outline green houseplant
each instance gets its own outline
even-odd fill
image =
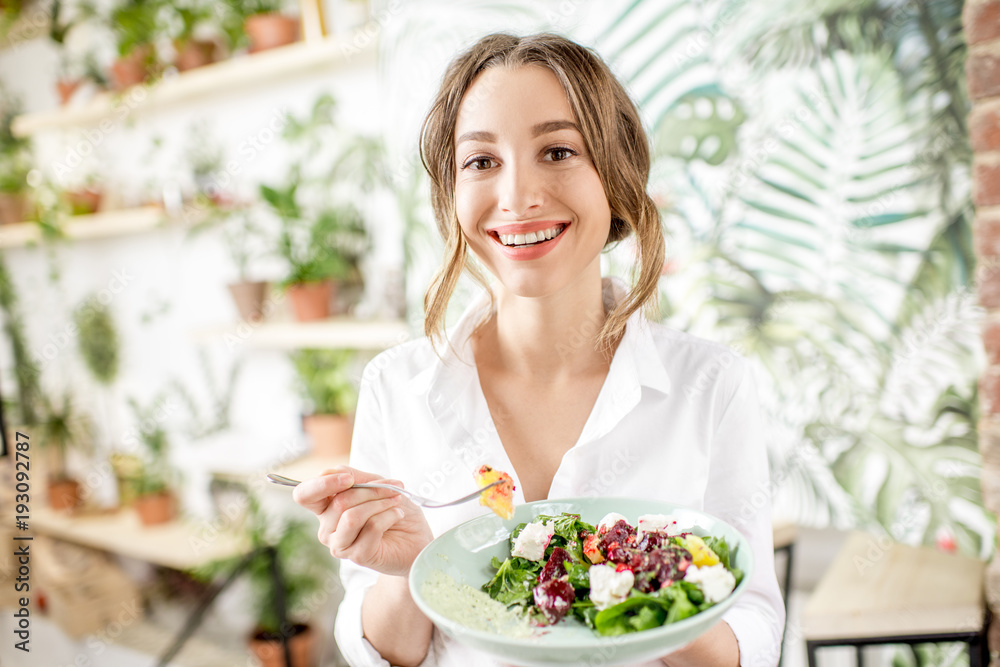
[[[168,459],[169,447],[169,437],[158,408],[162,405],[162,400],[154,400],[150,405],[143,405],[134,399],[129,399],[129,404],[138,423],[137,429],[126,438],[126,445],[141,445],[142,451],[137,457],[136,465],[127,481],[134,499],[134,506],[143,525],[154,525],[171,521],[176,515],[176,499],[172,489],[174,475]]]
[[[230,43],[231,51],[246,45],[251,53],[287,45],[299,40],[299,21],[297,17],[287,16],[282,13],[285,3],[280,0],[226,0],[226,18],[223,23],[224,30]]]
[[[28,186],[27,179],[31,166],[29,140],[14,135],[12,129],[13,119],[22,112],[21,101],[0,87],[0,223],[11,223],[23,221],[29,215],[29,200],[27,196]]]
[[[250,272],[250,262],[257,254],[253,243],[260,238],[263,232],[253,219],[248,210],[238,210],[229,215],[223,226],[223,234],[227,248],[237,270],[237,280],[227,285],[228,289],[242,320],[250,322],[258,322],[266,315],[264,305],[270,283],[266,281],[252,279]]]
[[[165,4],[162,0],[123,0],[112,9],[109,18],[110,26],[115,36],[118,57],[112,66],[112,81],[115,89],[120,90],[143,83],[155,72],[157,65],[155,42],[159,34],[160,16]]]
[[[250,605],[254,620],[254,627],[248,639],[251,649],[265,667],[284,667],[285,663],[281,641],[288,638],[293,667],[304,667],[313,664],[315,635],[307,620],[326,599],[334,569],[334,560],[317,540],[309,522],[297,519],[276,521],[270,520],[255,497],[250,495],[245,527],[250,547],[250,554],[213,562],[196,572],[195,576],[204,579],[233,574],[245,576],[249,584]],[[283,624],[278,605],[279,598],[283,599],[287,617]],[[274,574],[280,577],[280,591]]]
[[[350,350],[326,349],[303,349],[292,354],[292,360],[296,370],[301,394],[309,407],[309,413],[303,415],[303,427],[312,444],[314,453],[318,456],[343,459],[349,455],[353,428],[352,417],[357,399],[357,392],[348,370],[355,354]]]
[[[301,321],[322,319],[328,316],[337,285],[354,280],[359,276],[358,263],[367,245],[367,236],[359,213],[353,206],[326,207],[314,214],[307,214],[298,202],[297,193],[299,186],[298,170],[293,170],[292,182],[283,188],[260,185],[261,196],[281,222],[278,237],[278,253],[287,263],[289,272],[282,285],[289,293],[297,318]]]
[[[91,444],[91,430],[89,422],[85,416],[77,412],[71,395],[66,392],[58,403],[47,397],[43,397],[41,403],[41,418],[38,425],[39,441],[42,447],[49,455],[48,495],[49,505],[55,510],[72,510],[81,504],[80,483],[70,475],[67,468],[68,449],[76,447],[89,452]]]
[[[184,0],[167,4],[171,28],[170,32],[175,52],[174,65],[182,72],[213,63],[218,59],[219,45],[216,40],[203,38],[199,29],[210,27],[214,17],[213,4],[202,0]]]
[[[119,356],[120,346],[118,331],[109,307],[93,295],[79,305],[73,315],[74,323],[78,331],[79,350],[84,363],[95,379],[104,386],[110,386],[117,377],[120,360]]]

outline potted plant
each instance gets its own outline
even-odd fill
[[[40,446],[49,453],[49,472],[47,486],[49,505],[55,510],[73,510],[81,504],[80,483],[68,474],[67,461],[68,450],[72,447],[89,448],[91,444],[91,433],[88,421],[84,416],[77,414],[71,397],[68,393],[63,395],[61,403],[57,404],[46,396],[41,401],[41,419],[38,425]]]
[[[155,401],[147,406],[143,406],[134,399],[128,399],[139,426],[136,440],[143,446],[143,450],[138,456],[140,464],[129,481],[134,499],[133,504],[142,524],[148,526],[172,521],[176,515],[176,499],[172,489],[172,484],[174,475],[168,459],[169,445],[168,435],[162,419],[157,414],[157,409],[162,401]]]
[[[297,201],[298,178],[297,171],[293,170],[292,184],[282,189],[261,185],[261,195],[281,222],[278,238],[278,253],[288,265],[289,273],[281,284],[287,291],[298,321],[308,321],[327,318],[331,313],[331,304],[335,298],[339,284],[357,281],[360,274],[358,263],[367,245],[367,236],[360,215],[356,209],[348,205],[326,207],[311,215],[305,213]]]
[[[33,426],[38,423],[43,399],[40,381],[40,371],[35,356],[31,354],[25,329],[24,319],[21,312],[17,290],[1,254],[0,257],[0,310],[4,317],[3,331],[10,346],[10,354],[14,369],[14,385],[17,392],[6,391],[6,398],[16,395],[16,410],[11,413],[6,413],[8,421],[12,413],[14,418],[27,427]]]
[[[28,185],[27,178],[31,168],[30,155],[30,145],[27,139],[15,136],[12,131],[12,121],[21,111],[20,101],[0,87],[0,224],[12,223],[24,221],[28,217],[30,204],[27,195]]]
[[[248,41],[248,51],[252,53],[293,43],[299,39],[299,18],[281,13],[285,3],[281,0],[227,0],[227,26],[225,30],[230,40],[233,51]]]
[[[225,213],[225,208],[232,204],[232,193],[222,188],[231,185],[231,178],[225,167],[225,152],[214,138],[210,126],[204,123],[193,123],[188,134],[189,138],[185,152],[185,158],[189,165],[194,189],[191,198],[198,204],[212,207],[209,223],[217,222],[220,218],[216,213]]]
[[[248,322],[259,322],[263,317],[264,302],[270,284],[266,281],[250,279],[249,268],[250,260],[257,254],[253,247],[254,240],[259,238],[263,231],[254,222],[249,211],[241,210],[230,215],[223,227],[223,234],[226,246],[237,269],[238,279],[227,286],[241,319]]]
[[[61,194],[69,214],[74,216],[91,215],[99,211],[103,198],[103,192],[97,178],[93,173],[89,173],[83,178],[74,181],[62,190]]]
[[[269,521],[256,499],[251,496],[245,525],[250,547],[249,555],[216,561],[197,571],[196,575],[202,579],[242,572],[249,584],[250,604],[255,624],[248,638],[249,645],[264,667],[286,667],[282,640],[288,639],[292,667],[307,667],[314,664],[316,635],[308,621],[310,615],[316,611],[316,600],[326,600],[322,592],[328,590],[333,574],[333,561],[326,550],[315,538],[315,532],[309,523],[300,519]],[[284,599],[285,615],[284,623],[278,605],[279,598]]]
[[[143,83],[155,72],[157,64],[155,42],[159,32],[160,13],[164,5],[163,0],[123,0],[110,13],[110,24],[116,40],[118,57],[112,65],[112,80],[115,90],[122,90],[130,86]]]
[[[303,349],[292,354],[292,359],[298,376],[300,391],[309,406],[309,413],[303,415],[303,428],[312,444],[313,452],[319,456],[333,458],[345,458],[349,455],[353,428],[353,413],[357,399],[357,392],[348,370],[355,353],[350,350],[328,349]]]
[[[72,3],[69,7],[61,0],[55,0],[50,7],[48,36],[59,51],[59,63],[56,85],[61,104],[66,105],[87,80],[93,81],[99,88],[106,88],[108,83],[98,63],[91,40],[85,40],[83,48],[72,48],[70,36],[76,33],[75,28],[85,23],[99,18],[96,8],[88,1],[80,3]]]
[[[212,4],[201,0],[188,0],[168,4],[172,17],[173,28],[171,32],[175,51],[174,65],[182,72],[213,63],[218,59],[219,43],[214,39],[208,39],[202,30],[209,28],[209,22],[213,17]]]

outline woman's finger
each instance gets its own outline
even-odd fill
[[[382,545],[385,533],[402,520],[404,515],[402,509],[398,507],[390,507],[369,517],[359,533],[350,546],[335,553],[331,552],[335,557],[349,559],[356,563],[363,565],[374,565],[373,561]]]
[[[331,472],[304,481],[293,489],[293,498],[295,502],[318,515],[325,511],[334,497],[350,488],[355,482],[354,475],[350,472]]]
[[[359,504],[341,513],[336,524],[331,532],[328,542],[331,552],[342,551],[349,548],[355,541],[365,526],[375,515],[398,506],[399,502],[398,496],[388,497]]]

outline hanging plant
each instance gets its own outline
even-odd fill
[[[40,385],[40,370],[34,360],[30,357],[23,319],[20,312],[16,290],[5,264],[0,257],[0,309],[4,314],[4,329],[11,346],[14,363],[18,401],[19,418],[23,424],[32,425],[38,423],[38,413],[42,397]]]
[[[107,304],[101,303],[95,296],[91,296],[80,305],[74,313],[73,318],[79,333],[79,349],[86,366],[98,382],[106,386],[112,384],[117,377],[120,359],[119,349],[120,345],[118,332],[113,318]]]

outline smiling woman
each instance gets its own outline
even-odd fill
[[[511,473],[515,507],[533,501],[584,496],[639,496],[714,514],[740,528],[759,566],[748,579],[746,593],[694,642],[644,665],[769,665],[779,654],[783,609],[774,574],[769,504],[744,514],[749,498],[767,486],[767,465],[752,374],[729,350],[648,321],[642,311],[653,304],[665,252],[659,217],[646,191],[651,158],[636,108],[598,55],[558,35],[524,36],[488,35],[451,63],[423,127],[421,157],[431,177],[432,202],[446,248],[443,264],[426,295],[426,337],[379,355],[366,370],[358,402],[350,466],[301,483],[294,492],[296,501],[319,516],[319,538],[338,559],[346,592],[336,623],[337,643],[351,665],[496,665],[487,655],[438,631],[411,598],[406,580],[417,556],[436,536],[485,512],[472,504],[425,512],[396,493],[352,487],[355,482],[385,481],[412,489],[433,485],[439,498],[464,495],[473,472],[485,466]],[[634,235],[639,259],[631,287],[601,276],[600,256],[606,246]],[[443,329],[444,312],[461,272],[468,270],[484,285],[484,293],[446,334]],[[697,395],[683,392],[683,382],[711,378]],[[672,595],[671,583],[650,594]],[[632,554],[622,553],[625,568]]]
[[[595,194],[604,196],[593,216],[610,214],[604,244],[614,243],[634,233],[640,255],[634,290],[610,313],[600,333],[600,344],[610,352],[630,315],[644,305],[654,307],[653,295],[663,262],[664,246],[658,211],[646,192],[650,161],[648,145],[636,108],[618,81],[592,51],[555,35],[539,35],[523,38],[500,34],[485,37],[451,65],[424,124],[420,154],[431,179],[431,194],[438,227],[446,243],[445,259],[426,296],[425,334],[433,338],[441,334],[447,304],[463,269],[486,287],[485,277],[467,262],[468,229],[460,230],[461,185],[483,180],[467,176],[469,170],[501,170],[506,173],[492,187],[507,188],[506,196],[519,193],[522,183],[530,186],[520,197],[559,193],[569,200],[585,191],[584,198],[574,202],[581,209],[591,204]],[[533,158],[534,166],[549,166],[545,180],[537,180],[545,171],[529,169],[533,164],[508,163],[498,152],[510,153],[519,137],[505,118],[517,120],[538,152]],[[498,233],[515,234],[539,231],[528,222],[536,220],[539,207],[507,212],[509,218],[522,218]],[[536,259],[535,253],[523,253],[523,259]],[[506,194],[495,189],[493,195],[500,198]],[[506,202],[517,208],[520,204],[515,200]]]

